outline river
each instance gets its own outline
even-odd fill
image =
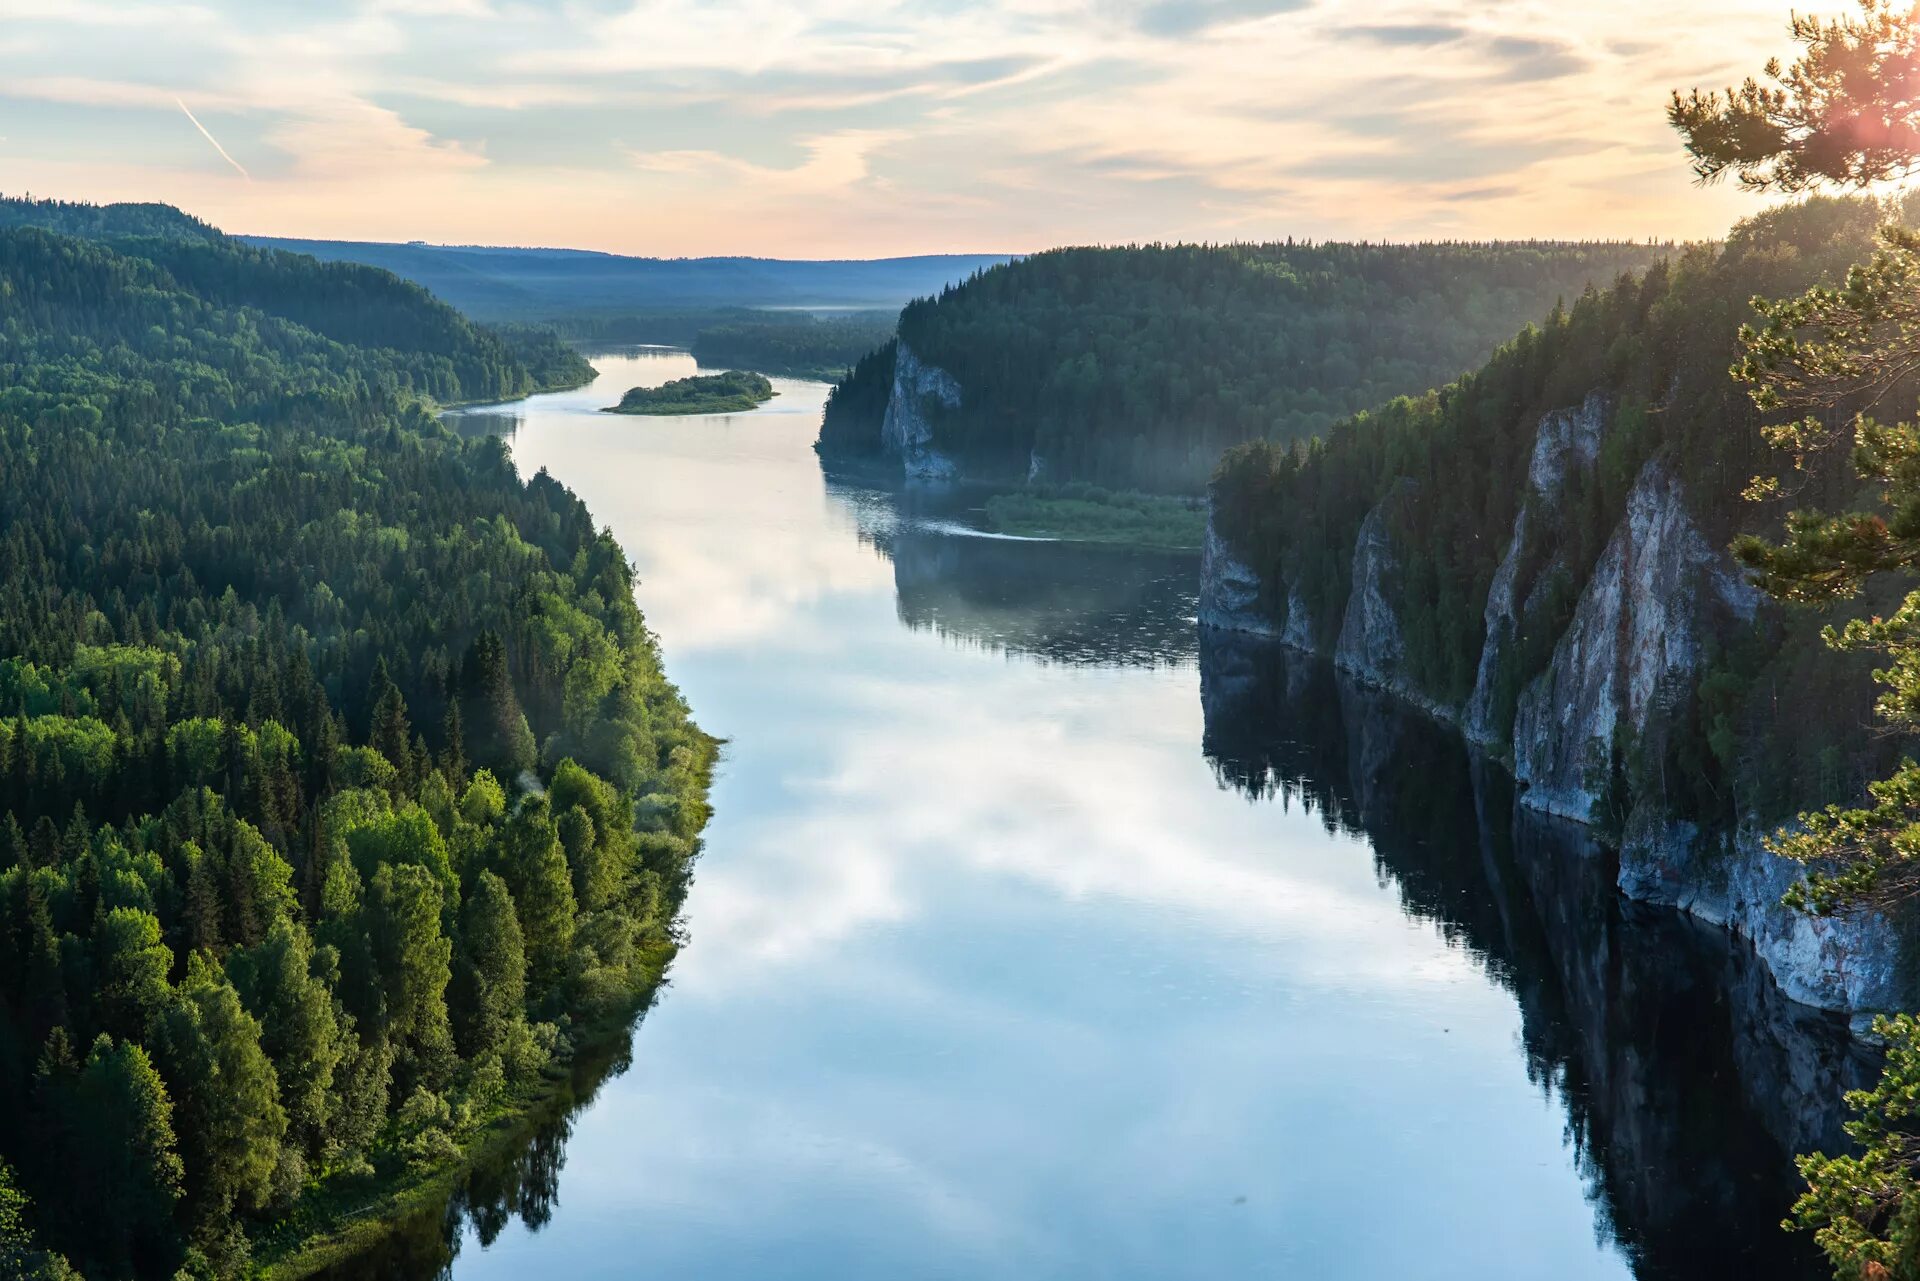
[[[685,354],[633,350],[597,356],[594,386],[455,417],[464,430],[506,430],[524,474],[543,467],[579,492],[637,563],[639,601],[702,725],[728,740],[686,919],[690,942],[627,1053],[579,1068],[578,1101],[517,1153],[339,1278],[969,1278],[1781,1278],[1822,1276],[1810,1248],[1777,1228],[1792,1193],[1791,1150],[1834,1138],[1837,1092],[1862,1072],[1833,1021],[1780,1000],[1753,959],[1714,930],[1617,900],[1607,856],[1572,830],[1514,815],[1510,785],[1445,734],[1305,661],[1194,631],[1195,558],[986,537],[970,526],[969,499],[826,476],[811,449],[826,388],[789,380],[763,409],[731,417],[660,419],[597,414],[628,388],[695,372]]]

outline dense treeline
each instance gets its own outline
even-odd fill
[[[38,227],[50,232],[93,239],[120,250],[131,269],[174,284],[199,309],[256,311],[362,352],[355,362],[384,369],[398,386],[444,403],[509,399],[543,387],[584,384],[591,368],[550,330],[526,325],[492,329],[474,323],[421,288],[382,270],[348,263],[325,264],[307,256],[251,247],[165,205],[94,205],[49,201],[0,200],[0,227]],[[47,288],[47,297],[79,310],[98,303],[62,291],[66,282],[29,272]],[[109,313],[99,319],[110,330],[120,319]]]
[[[1817,281],[1838,279],[1868,251],[1882,217],[1900,212],[1864,201],[1819,199],[1744,221],[1721,247],[1702,246],[1584,295],[1502,347],[1482,369],[1444,388],[1347,419],[1309,443],[1246,443],[1225,455],[1212,486],[1216,522],[1224,537],[1262,573],[1268,608],[1283,615],[1289,586],[1313,623],[1318,644],[1331,650],[1351,588],[1353,549],[1362,520],[1390,492],[1401,620],[1412,679],[1433,702],[1458,706],[1472,687],[1485,640],[1484,605],[1528,486],[1528,469],[1540,417],[1601,390],[1614,406],[1592,476],[1576,475],[1554,518],[1560,565],[1533,594],[1500,676],[1498,724],[1506,724],[1522,687],[1544,669],[1643,464],[1658,453],[1669,462],[1710,542],[1724,547],[1738,531],[1778,527],[1781,508],[1740,501],[1747,479],[1776,467],[1745,391],[1728,374],[1752,297],[1790,295]],[[1714,821],[1784,817],[1809,799],[1835,796],[1873,774],[1892,745],[1862,733],[1863,664],[1833,662],[1817,638],[1823,618],[1797,612],[1746,635],[1720,637],[1699,690],[1644,733],[1648,749],[1626,765],[1638,795],[1658,789],[1673,814]],[[1837,469],[1808,477],[1795,502],[1821,501],[1855,483]]]
[[[1440,384],[1472,367],[1525,323],[1596,281],[1644,267],[1667,250],[1650,245],[1533,243],[1392,245],[1288,244],[1064,249],[989,270],[903,310],[898,335],[920,360],[950,373],[963,391],[959,409],[933,411],[934,445],[972,471],[1025,477],[1036,454],[1049,478],[1153,490],[1198,492],[1225,447],[1251,439],[1287,442],[1311,436],[1347,414]],[[830,445],[878,448],[879,416],[893,363],[884,358],[864,363],[836,388]]]
[[[540,1084],[586,1025],[627,1012],[664,967],[705,808],[711,747],[662,673],[622,552],[571,493],[543,473],[523,483],[498,440],[460,441],[423,402],[503,395],[535,384],[507,341],[470,328],[411,285],[214,240],[84,240],[27,226],[0,234],[0,1203],[50,1254],[13,1253],[47,1276],[66,1258],[90,1277],[237,1275],[441,1161]]]
[[[744,368],[769,373],[826,380],[842,378],[865,355],[892,339],[895,318],[887,313],[862,313],[843,316],[818,317],[805,313],[772,313],[703,327],[694,337],[690,350],[701,365],[719,368]]]

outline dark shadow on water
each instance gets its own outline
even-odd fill
[[[1384,696],[1358,688],[1317,660],[1253,639],[1206,631],[1199,638],[1206,753],[1221,784],[1258,799],[1305,806],[1334,830],[1365,835],[1382,882],[1395,887],[1409,913],[1432,922],[1516,996],[1523,1022],[1522,1056],[1528,1077],[1565,1109],[1566,1131],[1604,1239],[1616,1242],[1643,1281],[1731,1277],[1804,1281],[1829,1275],[1808,1237],[1778,1227],[1799,1186],[1792,1153],[1842,1144],[1843,1093],[1868,1079],[1873,1065],[1848,1039],[1843,1019],[1787,1001],[1743,942],[1674,911],[1627,903],[1616,891],[1614,859],[1578,828],[1516,807],[1511,781],[1501,767],[1470,756],[1458,736]]]
[[[515,1221],[536,1233],[550,1221],[560,1202],[559,1183],[574,1117],[591,1104],[602,1087],[630,1068],[634,1031],[576,1056],[566,1082],[553,1098],[529,1117],[517,1134],[480,1160],[446,1202],[400,1220],[385,1240],[361,1255],[315,1274],[314,1281],[423,1281],[450,1277],[468,1230],[481,1247],[489,1246]]]
[[[876,549],[893,564],[899,620],[910,629],[930,631],[957,642],[1072,665],[1155,667],[1193,661],[1198,555],[1106,545],[999,537],[980,532],[981,505],[992,489],[975,485],[899,485],[873,473],[836,467],[828,472],[828,496],[852,515],[861,541]]]

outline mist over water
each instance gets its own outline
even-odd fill
[[[825,387],[787,380],[762,410],[718,419],[603,416],[627,387],[694,373],[690,357],[651,351],[598,356],[595,386],[465,415],[469,427],[506,433],[524,474],[543,467],[579,492],[639,566],[639,601],[702,725],[729,740],[673,981],[623,1052],[577,1066],[575,1097],[518,1151],[341,1278],[688,1275],[706,1278],[1576,1278],[1818,1277],[1811,1250],[1776,1227],[1793,1193],[1792,1150],[1836,1139],[1839,1091],[1863,1073],[1833,1020],[1788,1005],[1724,934],[1618,900],[1608,857],[1575,831],[1514,814],[1510,784],[1443,733],[1303,659],[1194,631],[1194,557],[977,537],[976,499],[824,474],[811,449]]]

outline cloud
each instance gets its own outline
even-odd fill
[[[1558,78],[1578,74],[1590,65],[1587,59],[1560,41],[1531,37],[1508,35],[1494,37],[1485,42],[1487,50],[1499,65],[1498,78],[1511,82],[1524,82]]]
[[[1426,48],[1463,39],[1469,33],[1465,27],[1444,23],[1379,23],[1358,25],[1335,29],[1333,34],[1340,39],[1362,40],[1388,46]]]
[[[164,195],[248,230],[365,238],[555,243],[638,252],[887,253],[1137,239],[1312,236],[1715,234],[1754,203],[1734,190],[1695,191],[1660,110],[1669,89],[1736,79],[1782,45],[1780,23],[1741,0],[1561,7],[1548,18],[1529,0],[1435,7],[1404,0],[1196,0],[359,0],[351,6],[204,0],[114,6],[103,0],[0,0],[0,97],[9,112],[0,158],[11,183],[96,198]],[[178,96],[253,174],[250,188],[224,180],[181,137]],[[1461,199],[1459,192],[1513,187],[1499,199]]]
[[[1136,20],[1139,30],[1158,37],[1179,38],[1207,32],[1219,27],[1258,21],[1307,8],[1312,0],[1156,0],[1143,9]]]
[[[850,131],[801,140],[807,159],[788,167],[762,165],[710,150],[628,151],[632,164],[647,173],[690,181],[702,191],[722,187],[756,198],[829,195],[845,191],[871,177],[870,154],[907,136],[894,130]]]

